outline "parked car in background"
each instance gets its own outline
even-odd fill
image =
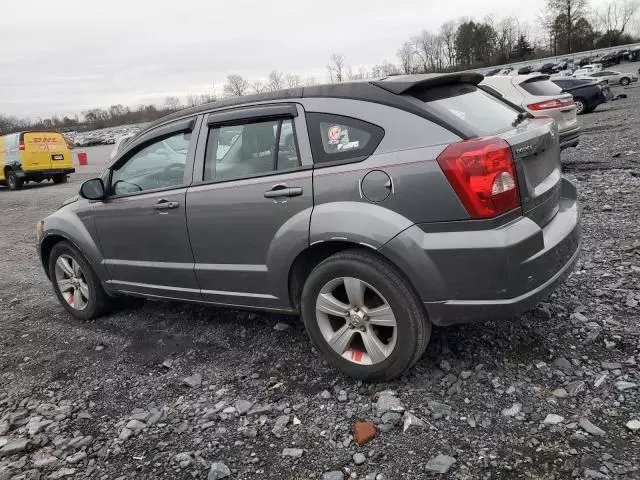
[[[560,69],[560,66],[556,66],[556,64],[552,63],[542,63],[533,67],[533,69],[528,72],[524,72],[522,73],[526,73],[537,72],[547,74],[557,73]]]
[[[529,74],[533,71],[533,67],[531,66],[525,66],[517,69],[517,74],[520,75]]]
[[[6,185],[11,190],[19,190],[26,182],[34,182],[39,183],[44,180],[49,179],[56,183],[66,182],[68,174],[75,172],[72,155],[66,140],[59,132],[40,132],[30,131],[11,134],[0,137],[0,184]]]
[[[579,142],[580,128],[576,116],[576,107],[572,95],[564,92],[559,86],[549,80],[551,76],[537,73],[523,76],[494,76],[485,78],[481,84],[491,88],[494,93],[523,108],[535,116],[542,117],[550,117],[554,119],[558,126],[561,148],[575,147]]]
[[[499,68],[494,68],[496,69],[492,69],[484,73],[484,76],[492,76],[497,74],[502,70]]]
[[[391,76],[381,80],[314,86],[218,101],[178,112],[153,123],[132,139],[102,176],[83,183],[79,196],[37,224],[38,250],[46,273],[63,308],[77,318],[86,320],[104,314],[116,295],[131,295],[300,314],[312,341],[327,360],[344,373],[361,379],[380,380],[400,376],[419,360],[428,345],[432,326],[513,316],[536,306],[571,272],[580,250],[580,215],[576,188],[562,176],[557,129],[551,118],[535,118],[478,87],[482,74],[464,73]],[[240,136],[227,149],[216,148],[227,129]],[[161,144],[170,140],[175,144],[170,155]]]
[[[565,92],[569,93],[573,96],[576,107],[576,112],[578,115],[591,112],[600,105],[609,101],[612,97],[609,87],[605,82],[599,83],[594,79],[590,78],[555,78],[551,80]]]
[[[635,48],[629,51],[629,55],[628,56],[629,60],[633,62],[638,61],[640,61],[640,47],[636,48]]]
[[[607,70],[603,70],[601,71],[592,73],[587,75],[588,76],[600,80],[606,80],[609,85],[619,85],[626,86],[634,82],[638,82],[639,76],[633,73],[624,73],[615,71]]]
[[[621,57],[616,53],[618,52],[614,52],[609,54],[604,55],[598,59],[598,63],[604,68],[606,68],[613,65],[619,64],[621,60]]]

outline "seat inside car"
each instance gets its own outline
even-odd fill
[[[266,123],[257,123],[244,126],[240,139],[241,143],[240,148],[237,154],[234,158],[229,158],[227,163],[224,160],[217,166],[216,179],[239,178],[246,177],[262,173],[268,172],[273,170],[273,153],[275,142],[275,134],[272,122]]]

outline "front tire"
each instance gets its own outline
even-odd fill
[[[621,78],[620,83],[621,86],[628,86],[630,83],[630,79],[626,77],[622,77],[624,78]]]
[[[302,316],[308,333],[313,343],[336,368],[351,377],[366,380],[387,380],[401,375],[415,364],[425,351],[431,332],[431,325],[423,305],[408,282],[395,266],[377,255],[365,251],[351,250],[331,256],[323,261],[311,272],[304,285],[301,304]]]
[[[49,276],[51,280],[56,294],[60,302],[71,315],[82,320],[88,320],[96,318],[106,313],[109,309],[112,302],[102,287],[99,280],[88,262],[77,248],[69,242],[63,241],[54,246],[49,257]]]
[[[16,174],[13,170],[8,170],[6,173],[6,183],[9,189],[13,191],[15,191],[21,189],[23,185],[23,183],[22,179],[18,178]]]

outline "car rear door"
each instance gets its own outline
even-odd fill
[[[187,192],[187,222],[195,263],[195,272],[202,289],[202,298],[211,303],[281,309],[290,309],[287,285],[289,263],[284,258],[308,246],[309,223],[313,206],[312,177],[312,163],[302,106],[291,103],[278,103],[211,113],[206,117],[200,132],[192,187]]]

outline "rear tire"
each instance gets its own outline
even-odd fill
[[[587,112],[587,109],[586,104],[584,100],[580,98],[574,98],[574,100],[576,107],[576,114],[579,115],[583,114]]]
[[[624,78],[621,78],[620,83],[621,86],[628,86],[630,83],[630,79],[626,77],[622,77]]]
[[[6,173],[6,183],[9,189],[13,191],[15,191],[21,189],[23,185],[23,181],[17,177],[16,173],[12,170],[8,170]]]
[[[393,264],[374,254],[358,250],[350,250],[333,255],[316,266],[307,279],[302,292],[301,309],[306,329],[313,343],[334,366],[347,375],[359,379],[375,381],[391,379],[402,374],[412,367],[424,353],[431,334],[431,325],[423,305],[409,283]],[[327,308],[336,314],[326,312]],[[362,301],[353,301],[356,297]]]
[[[55,184],[66,183],[67,181],[67,175],[65,174],[61,174],[63,175],[56,175],[52,177],[52,179]]]
[[[90,320],[101,316],[108,312],[112,305],[112,300],[103,289],[97,276],[81,252],[70,242],[62,241],[53,247],[49,256],[49,277],[53,285],[56,295],[63,306],[72,316],[81,320]]]

